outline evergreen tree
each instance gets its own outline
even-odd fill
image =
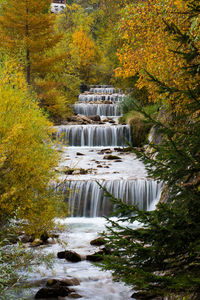
[[[199,150],[200,138],[200,121],[199,117],[200,105],[200,90],[199,86],[200,66],[200,58],[198,48],[197,36],[199,31],[199,7],[195,1],[184,1],[188,4],[185,13],[185,18],[193,24],[187,34],[172,23],[166,23],[166,29],[177,42],[178,47],[174,55],[181,55],[185,60],[184,68],[180,70],[193,80],[193,87],[186,85],[184,91],[167,85],[149,74],[151,80],[156,84],[163,99],[172,96],[176,99],[187,101],[187,110],[178,113],[173,111],[173,106],[165,108],[160,114],[159,121],[152,120],[140,106],[136,107],[154,122],[155,129],[162,138],[161,144],[149,143],[151,153],[145,153],[134,150],[138,156],[145,164],[150,176],[156,180],[163,181],[165,185],[163,196],[155,211],[149,212],[140,211],[137,207],[123,204],[119,199],[113,199],[117,206],[117,214],[122,222],[128,221],[132,224],[136,220],[142,224],[137,230],[132,226],[122,225],[117,222],[110,220],[109,234],[105,234],[113,254],[105,257],[104,268],[114,270],[115,278],[123,280],[132,285],[149,299],[153,299],[155,295],[165,296],[171,293],[189,295],[190,299],[200,299],[200,271],[199,267],[200,247],[200,239],[199,235],[200,223],[199,215],[200,211],[200,154]]]

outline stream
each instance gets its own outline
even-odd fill
[[[118,103],[124,96],[123,92],[110,86],[95,86],[80,96],[74,107],[75,112],[89,116],[95,114],[99,114],[101,118],[100,124],[76,125],[65,125],[57,126],[58,136],[62,138],[63,145],[60,149],[62,160],[58,169],[69,168],[80,170],[89,170],[85,172],[77,172],[67,175],[63,173],[60,177],[62,191],[68,204],[70,217],[57,221],[67,226],[65,230],[60,233],[59,239],[67,244],[65,246],[58,243],[40,247],[42,253],[52,253],[56,254],[65,249],[74,251],[81,255],[82,260],[76,263],[72,263],[66,260],[55,258],[52,269],[48,269],[42,264],[37,271],[30,274],[27,280],[32,296],[26,299],[33,299],[36,292],[49,279],[61,279],[75,277],[80,281],[80,285],[73,286],[76,293],[82,296],[83,300],[125,300],[132,299],[133,289],[120,282],[114,282],[110,271],[103,271],[92,263],[85,260],[85,256],[98,251],[99,247],[91,246],[90,241],[98,237],[101,232],[105,230],[106,221],[102,216],[108,216],[114,208],[96,182],[97,181],[116,197],[121,198],[124,202],[137,205],[142,209],[153,210],[160,197],[162,185],[148,178],[144,165],[136,157],[133,153],[123,152],[118,148],[126,145],[126,141],[131,142],[131,134],[129,125],[118,125],[117,120],[121,114]],[[115,159],[108,159],[108,155],[115,156]],[[72,299],[66,296],[58,299]],[[137,222],[133,226],[138,227]]]

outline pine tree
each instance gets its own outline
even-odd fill
[[[154,299],[155,295],[163,296],[173,294],[189,295],[190,299],[200,299],[200,271],[199,267],[200,249],[200,239],[199,235],[200,223],[199,215],[200,211],[200,154],[199,150],[200,138],[200,121],[199,117],[200,105],[200,90],[199,86],[200,66],[200,59],[196,35],[199,31],[199,26],[194,26],[194,16],[198,21],[199,7],[195,1],[186,1],[188,8],[184,15],[191,22],[193,31],[186,34],[173,24],[166,23],[166,29],[179,46],[174,54],[183,56],[185,60],[184,68],[179,71],[192,77],[194,83],[192,88],[186,85],[184,90],[179,90],[165,84],[149,74],[151,80],[157,85],[162,98],[173,96],[178,99],[183,99],[187,101],[187,110],[178,113],[173,111],[173,106],[168,108],[167,118],[163,116],[166,112],[162,113],[159,121],[151,120],[154,124],[156,132],[162,136],[162,141],[159,145],[152,142],[149,145],[153,152],[148,154],[135,150],[138,156],[145,164],[150,176],[156,180],[163,181],[165,185],[165,196],[167,200],[159,203],[156,210],[151,212],[139,211],[137,207],[123,204],[119,199],[113,199],[118,208],[116,214],[120,216],[120,220],[132,223],[137,220],[143,225],[136,230],[131,226],[121,225],[117,222],[111,221],[109,233],[106,237],[113,254],[105,258],[104,267],[113,270],[116,278],[121,279],[134,286],[148,299]],[[137,108],[148,117],[141,106]]]

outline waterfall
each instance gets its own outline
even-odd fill
[[[109,199],[105,197],[104,192],[98,185],[94,180],[83,181],[77,180],[67,181],[61,187],[69,206],[70,215],[80,217],[95,217],[108,216],[114,209],[112,204]],[[102,181],[98,182],[109,192],[116,198],[122,199],[125,203],[130,204],[137,205],[141,209],[148,210],[155,201],[160,195],[162,184],[151,180],[135,180],[131,181],[123,180],[112,180]]]
[[[109,86],[111,87],[102,86],[100,87],[94,87],[90,88],[90,92],[89,90],[90,93],[99,94],[97,93],[106,94],[122,94],[122,90],[118,89],[114,89],[116,88]]]
[[[125,96],[124,94],[92,94],[84,93],[79,95],[78,101],[83,102],[103,102],[107,101],[116,102],[123,100]]]
[[[88,116],[96,115],[103,116],[121,116],[120,108],[119,108],[117,104],[96,104],[82,103],[78,103],[74,105],[74,111],[76,114],[80,114]]]
[[[131,134],[129,125],[98,125],[63,125],[54,127],[58,130],[57,136],[61,139],[64,144],[68,144],[70,146],[92,146],[90,147],[99,146],[126,146],[127,142],[131,143]]]

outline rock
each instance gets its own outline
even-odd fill
[[[64,297],[68,296],[71,292],[71,290],[69,288],[65,287],[61,287],[57,288],[42,288],[36,293],[35,298],[36,299],[43,299],[58,298],[59,296]]]
[[[23,235],[19,237],[19,240],[23,243],[32,243],[35,239],[36,238],[32,235],[23,234]]]
[[[82,296],[76,293],[73,293],[71,294],[67,297],[74,299],[82,298]]]
[[[102,158],[104,159],[111,160],[118,160],[119,159],[120,161],[120,157],[119,156],[111,155],[106,155]]]
[[[117,123],[113,120],[109,120],[108,122],[112,124],[113,124]]]
[[[89,124],[94,124],[94,123],[90,118],[83,115],[78,114],[76,117],[78,121],[84,121],[88,123]]]
[[[35,239],[31,244],[31,247],[37,247],[43,245],[43,241],[39,239]]]
[[[82,169],[82,167],[79,171],[79,174],[83,175],[88,173],[88,170],[86,169]]]
[[[112,150],[110,149],[105,149],[104,153],[109,154],[113,153],[112,152]]]
[[[80,255],[75,252],[66,250],[66,251],[59,252],[57,253],[57,257],[60,259],[65,259],[72,262],[77,262],[81,261],[81,259]]]
[[[99,237],[95,239],[90,242],[91,245],[98,246],[105,245],[106,243],[105,239],[103,237]]]
[[[101,121],[104,123],[108,122],[110,121],[106,118]]]
[[[75,286],[80,285],[80,281],[76,278],[67,278],[62,280],[62,281],[66,282],[68,286]]]
[[[118,147],[114,148],[115,151],[124,153],[125,152],[131,152],[132,148],[133,147],[127,147],[123,148]]]
[[[77,152],[76,155],[79,156],[84,156],[84,154],[79,152]]]
[[[102,168],[104,166],[100,165],[97,165],[98,168]]]
[[[88,116],[89,119],[95,122],[100,122],[101,120],[101,119],[99,115],[95,115],[91,116]]]
[[[60,280],[56,279],[51,279],[47,281],[46,286],[49,287],[56,288],[64,286],[65,288],[65,286],[69,286],[80,285],[80,283],[78,279],[76,278],[68,278]]]
[[[116,162],[122,162],[122,160],[120,159],[116,160],[114,161]]]
[[[99,154],[104,154],[105,153],[109,154],[113,152],[112,151],[110,148],[106,148],[101,150],[100,150]]]

